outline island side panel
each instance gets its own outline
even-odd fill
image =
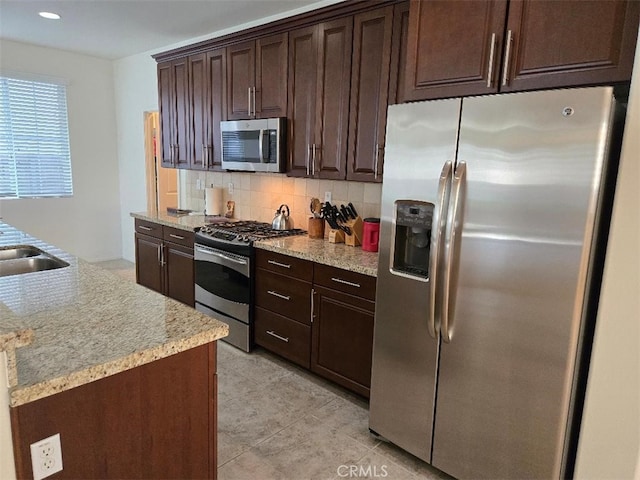
[[[215,478],[216,467],[215,463],[215,412],[217,408],[215,394],[216,346],[213,342],[81,386],[11,409],[11,417],[18,478],[33,478],[31,465],[30,444],[60,432],[64,470],[55,475],[56,479],[73,478],[97,479],[116,478]]]

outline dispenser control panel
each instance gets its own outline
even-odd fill
[[[399,225],[418,228],[431,229],[432,218],[433,214],[433,204],[427,203],[420,203],[404,201],[397,201],[396,204],[397,208],[396,213],[396,224]]]

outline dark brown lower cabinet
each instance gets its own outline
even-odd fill
[[[314,319],[312,331],[311,370],[326,378],[368,398],[370,387],[372,350],[375,302],[319,286],[314,286]]]
[[[256,251],[255,308],[255,343],[350,390],[368,398],[370,385],[376,281],[374,277],[259,249]]]
[[[166,295],[190,306],[195,307],[194,253],[194,249],[166,242],[164,247],[165,263],[165,293]]]
[[[17,478],[33,478],[29,445],[59,432],[61,440],[63,470],[55,475],[55,479],[188,478],[216,478],[217,387],[216,364],[216,343],[212,342],[21,406],[10,408]]]
[[[145,235],[135,234],[135,240],[136,262],[136,279],[137,283],[160,293],[163,293],[163,267],[160,261],[160,256],[159,252],[162,247],[162,241],[163,240]]]
[[[309,326],[260,307],[256,307],[255,316],[255,342],[267,349],[305,368],[310,368],[310,345],[311,329]]]
[[[136,219],[135,223],[136,277],[137,283],[193,307],[195,306],[194,267],[194,233]]]

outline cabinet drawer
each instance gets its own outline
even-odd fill
[[[310,325],[311,285],[310,283],[277,274],[261,269],[256,269],[255,295],[256,305],[306,324]]]
[[[357,296],[374,301],[376,289],[376,278],[358,273],[316,263],[314,271],[314,283],[320,285],[345,293]]]
[[[175,228],[166,226],[163,226],[163,240],[174,243],[188,247],[193,248],[194,244],[194,232],[192,232]]]
[[[256,306],[255,317],[255,343],[288,359],[293,362],[306,368],[310,368],[310,348],[311,328],[272,312]]]
[[[135,218],[135,231],[142,234],[151,236],[157,238],[162,238],[162,225],[155,223]]]
[[[261,268],[285,275],[288,275],[302,280],[311,281],[313,276],[313,263],[309,261],[273,252],[257,249],[256,254],[256,266]]]

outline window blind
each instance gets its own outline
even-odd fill
[[[66,87],[62,85],[4,77],[0,77],[0,198],[16,198],[69,196],[73,195],[69,142],[66,96]]]

